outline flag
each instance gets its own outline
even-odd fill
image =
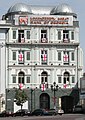
[[[42,59],[43,61],[47,61],[47,53],[46,55],[44,50],[44,53],[42,55]]]
[[[23,55],[22,51],[19,53],[19,57],[18,55],[19,62],[23,62]]]
[[[41,41],[43,43],[47,43],[47,38],[42,38]]]
[[[67,84],[63,84],[65,85],[62,87],[66,88],[67,86]]]
[[[69,41],[68,38],[64,38],[64,42],[68,43],[67,42]]]
[[[64,61],[64,62],[68,62],[69,58],[68,54],[66,52],[63,57]]]
[[[25,39],[23,38],[21,38],[21,43],[24,43],[25,41]]]
[[[21,82],[19,85],[19,89],[23,89],[23,84]]]
[[[41,83],[41,90],[44,91],[46,90],[46,86],[44,82],[42,85]]]

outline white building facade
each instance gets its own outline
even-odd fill
[[[66,4],[62,4],[58,6],[54,7],[34,6],[30,6],[25,4],[19,3],[18,3],[13,6],[11,6],[5,15],[4,15],[0,24],[0,33],[1,45],[0,49],[2,50],[3,48],[3,53],[1,50],[1,54],[4,58],[5,59],[1,59],[1,86],[3,86],[3,80],[4,82],[4,91],[6,88],[6,109],[9,110],[9,108],[12,112],[14,108],[12,103],[14,102],[9,102],[14,100],[14,90],[15,88],[19,88],[19,85],[23,84],[23,89],[26,89],[28,94],[29,94],[30,98],[28,101],[28,107],[31,111],[32,110],[36,108],[43,108],[47,109],[51,108],[55,103],[55,107],[60,106],[68,112],[70,110],[65,106],[64,105],[64,101],[62,97],[64,96],[67,101],[67,97],[71,95],[73,97],[72,108],[76,103],[77,105],[78,100],[73,100],[77,97],[70,94],[75,90],[79,93],[80,83],[80,79],[83,73],[83,53],[81,47],[80,49],[79,32],[79,21],[77,20],[77,16],[73,11],[70,6]],[[58,85],[58,89],[55,94],[54,98],[55,100],[52,99],[53,93],[51,89],[51,85],[52,86],[54,82]],[[42,88],[43,92],[41,90]],[[9,105],[11,103],[10,107]],[[3,68],[3,73],[2,71]],[[35,96],[38,95],[37,97]]]

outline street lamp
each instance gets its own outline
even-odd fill
[[[31,102],[30,107],[31,112],[32,112],[33,106],[33,93],[34,89],[31,88],[29,89],[29,86],[28,89],[30,90],[30,96],[31,94],[30,98]]]
[[[54,103],[54,108],[56,108],[56,98],[55,94],[57,90],[58,92],[58,84],[57,86],[55,81],[52,86],[51,84],[51,89],[54,93],[54,99],[53,97]]]
[[[31,113],[32,111],[32,102],[33,104],[32,94],[34,90],[31,88]]]
[[[31,88],[30,91],[31,92],[31,113],[33,111],[33,109],[35,109],[35,92],[37,88],[36,86],[35,88]],[[33,102],[34,99],[34,102]],[[34,97],[33,96],[34,95]],[[34,93],[33,93],[34,92]],[[34,103],[34,104],[33,103]],[[33,107],[34,106],[34,107]]]

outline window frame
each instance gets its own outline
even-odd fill
[[[30,82],[30,76],[28,76],[26,77],[26,83],[29,84]],[[27,82],[28,81],[27,77],[28,79],[29,77],[29,82]]]
[[[71,61],[75,61],[75,53],[73,52],[71,52]]]
[[[61,31],[58,31],[58,40],[61,40]]]
[[[26,39],[30,39],[30,30],[26,30]]]
[[[74,31],[71,31],[71,40],[74,40]]]
[[[12,60],[15,61],[16,61],[16,56],[17,58],[16,53],[16,51],[13,51],[12,54]],[[15,52],[15,56],[14,54]],[[14,60],[14,58],[15,58],[15,59]]]
[[[30,61],[30,57],[32,57],[30,56],[30,51],[26,51],[26,61]],[[28,53],[29,53],[29,57],[28,57]],[[28,58],[29,58],[29,59]]]
[[[74,84],[75,84],[75,76],[72,76],[71,79],[71,83]],[[74,77],[74,81],[73,83],[73,79]]]
[[[17,34],[16,30],[13,30],[12,33],[12,38],[15,39],[16,39],[16,32]],[[14,33],[15,31],[15,35]]]
[[[12,76],[12,83],[15,84],[16,84],[16,76]],[[14,80],[15,77],[15,82],[13,82]]]
[[[60,61],[63,59],[61,58],[62,54],[61,51],[58,51],[57,55],[58,55],[57,57],[59,62]],[[60,54],[60,55],[59,56],[59,54]]]
[[[61,84],[62,83],[62,77],[60,76],[58,76],[58,83]],[[59,82],[59,78],[60,80],[61,82]]]

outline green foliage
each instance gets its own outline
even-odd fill
[[[23,102],[24,104],[28,99],[28,97],[25,91],[20,89],[17,89],[15,94],[16,104],[19,106],[23,106]]]

